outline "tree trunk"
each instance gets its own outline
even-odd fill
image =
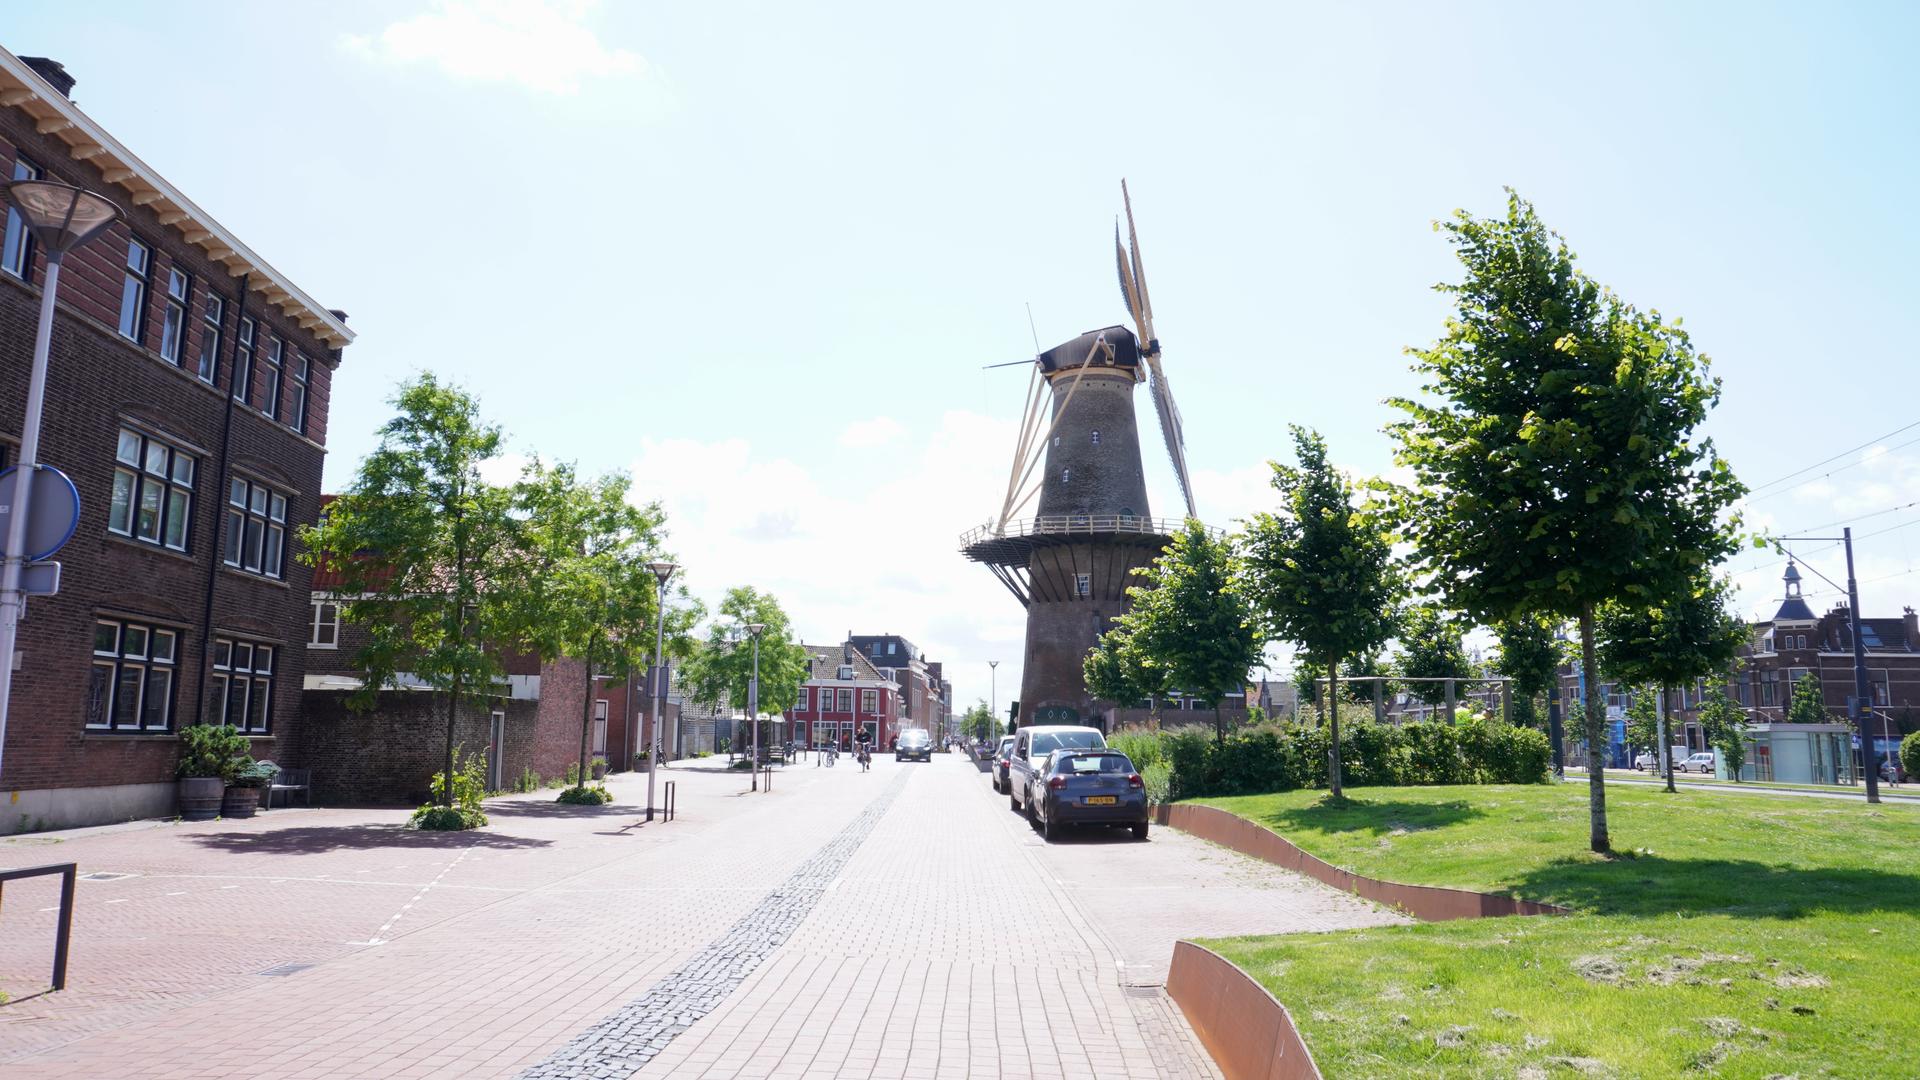
[[[577,786],[583,788],[587,785],[590,776],[589,759],[589,741],[592,719],[594,696],[593,642],[590,637],[586,652],[585,663],[585,687],[583,695],[583,724],[580,742],[580,767]]]
[[[1216,739],[1216,745],[1224,745],[1224,722],[1221,707],[1217,699],[1214,707],[1215,715]]]
[[[1668,708],[1669,710],[1671,689],[1661,688],[1659,736],[1661,743],[1657,753],[1659,761],[1664,763],[1665,790],[1669,793],[1676,793],[1673,774],[1674,766],[1671,751],[1671,740]]]
[[[1328,690],[1327,699],[1330,743],[1329,748],[1329,783],[1332,796],[1337,799],[1343,797],[1341,777],[1342,769],[1338,720],[1338,667],[1339,657],[1334,657],[1329,664]]]
[[[466,538],[460,501],[456,500],[453,514],[455,537],[455,607],[452,617],[456,647],[463,652],[467,629],[465,621],[466,609],[464,585],[467,573],[466,560]],[[445,769],[443,776],[442,806],[452,807],[454,799],[455,744],[457,708],[464,685],[461,671],[455,671],[448,704],[445,746]]]
[[[445,768],[441,804],[450,808],[453,804],[454,750],[456,730],[457,707],[463,685],[461,678],[456,673],[448,700],[445,746]]]
[[[1588,745],[1589,796],[1590,806],[1590,849],[1596,853],[1611,854],[1611,847],[1606,812],[1604,777],[1604,756],[1607,747],[1604,699],[1597,692],[1597,666],[1593,606],[1589,604],[1582,608],[1579,621],[1585,689],[1583,708],[1584,727]]]

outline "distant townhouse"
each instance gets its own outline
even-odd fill
[[[837,646],[802,645],[808,655],[808,669],[794,707],[784,713],[791,739],[802,746],[832,745],[850,751],[861,736],[875,746],[887,748],[905,727],[920,726],[908,723],[901,714],[902,686],[887,673],[875,665],[851,638]]]
[[[178,731],[196,722],[231,723],[252,738],[255,756],[300,765],[299,702],[311,613],[309,572],[295,560],[297,528],[316,517],[333,379],[352,335],[344,314],[313,299],[68,99],[75,80],[57,62],[0,51],[0,168],[13,179],[45,178],[88,188],[115,201],[124,217],[66,257],[58,294],[39,458],[70,475],[82,498],[78,531],[56,557],[64,568],[59,595],[30,599],[22,625],[0,789],[0,831],[87,824],[173,813]],[[0,463],[11,463],[21,438],[45,258],[9,210],[0,255]],[[258,165],[238,153],[235,167]]]

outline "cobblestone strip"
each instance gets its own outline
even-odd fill
[[[624,1080],[666,1048],[674,1039],[715,1009],[796,930],[914,774],[904,771],[881,795],[732,927],[642,994],[522,1074],[520,1080]]]

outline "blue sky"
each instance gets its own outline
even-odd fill
[[[1027,375],[980,366],[1030,356],[1029,302],[1044,346],[1123,317],[1109,249],[1121,175],[1130,179],[1170,379],[1183,411],[1202,515],[1221,524],[1266,504],[1264,459],[1286,452],[1285,424],[1318,426],[1340,462],[1362,474],[1391,469],[1382,398],[1415,388],[1402,349],[1436,337],[1446,308],[1430,287],[1456,270],[1431,222],[1459,207],[1493,214],[1511,184],[1572,242],[1587,270],[1638,304],[1681,316],[1727,386],[1709,429],[1742,478],[1757,487],[1857,445],[1867,448],[1756,494],[1750,519],[1784,532],[1858,517],[1864,606],[1889,615],[1919,600],[1920,507],[1865,517],[1920,498],[1919,429],[1876,440],[1920,418],[1916,250],[1915,9],[1899,5],[1169,4],[663,4],[454,0],[73,5],[9,3],[5,47],[66,62],[82,106],[308,292],[349,312],[358,334],[335,383],[327,483],[346,483],[398,379],[427,367],[465,382],[524,452],[634,472],[637,491],[663,500],[696,593],[750,582],[780,594],[809,639],[833,640],[846,631],[903,633],[949,664],[963,700],[987,693],[985,659],[1001,659],[1000,699],[1017,683],[1023,613],[989,576],[955,554],[954,537],[997,507]],[[1754,554],[1733,561],[1753,609],[1776,594],[1778,568]],[[1156,513],[1177,500],[1155,438],[1145,442]],[[1813,560],[1838,578],[1837,552]]]

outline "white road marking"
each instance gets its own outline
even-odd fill
[[[388,939],[383,937],[392,927],[414,904],[418,902],[478,846],[477,842],[465,849],[440,871],[433,880],[422,886],[420,890],[373,935],[366,944],[371,945],[384,944]]]

